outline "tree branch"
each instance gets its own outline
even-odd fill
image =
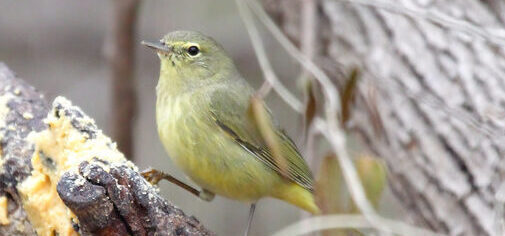
[[[7,207],[0,205],[0,213],[7,212],[8,222],[0,226],[0,235],[45,235],[49,234],[84,235],[213,235],[193,217],[187,216],[179,209],[162,198],[155,187],[151,186],[138,172],[136,166],[124,158],[123,154],[116,149],[115,144],[96,127],[94,121],[67,100],[61,97],[55,100],[51,110],[41,94],[32,87],[14,76],[5,65],[0,63],[0,130],[2,150],[0,161],[0,198],[7,198]]]

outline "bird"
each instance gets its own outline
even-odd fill
[[[158,42],[141,41],[143,45],[155,50],[160,60],[160,74],[156,89],[156,123],[159,137],[168,155],[179,168],[201,189],[197,190],[165,173],[155,170],[146,171],[143,176],[156,183],[161,179],[168,179],[203,199],[209,201],[217,195],[251,204],[245,234],[249,232],[257,200],[266,197],[273,197],[289,203],[316,215],[320,212],[314,200],[313,177],[309,168],[296,145],[281,127],[265,103],[261,101],[257,103],[260,110],[252,109],[253,100],[257,97],[254,89],[239,72],[233,60],[216,40],[199,32],[193,31],[175,31],[167,34]],[[258,121],[255,111],[261,111],[268,122],[274,144],[270,143]]]

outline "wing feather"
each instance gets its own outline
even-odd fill
[[[262,137],[260,131],[256,126],[253,118],[249,111],[249,96],[244,96],[244,94],[233,94],[231,93],[246,92],[248,91],[240,91],[236,89],[230,92],[230,90],[218,89],[212,93],[211,98],[210,114],[217,125],[226,133],[239,145],[263,163],[269,168],[280,174],[282,173],[266,143]],[[313,179],[310,171],[306,163],[302,157],[293,141],[288,137],[284,131],[279,128],[271,115],[270,116],[274,125],[274,131],[278,138],[281,155],[287,165],[286,177],[290,180],[311,191],[313,190]],[[268,107],[264,107],[268,112]]]

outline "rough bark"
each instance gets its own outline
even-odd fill
[[[315,61],[331,75],[338,84],[342,84],[341,68],[359,67],[363,76],[347,128],[363,140],[363,145],[387,162],[389,169],[389,185],[404,209],[408,219],[421,226],[452,235],[497,235],[503,214],[495,218],[495,209],[502,209],[505,167],[503,137],[505,133],[505,60],[503,47],[489,42],[477,36],[453,30],[425,19],[379,9],[331,0],[318,2],[318,23]],[[477,26],[503,28],[501,12],[493,7],[500,1],[428,1],[407,0],[390,2],[397,5],[411,6],[430,12],[436,12],[469,22]],[[300,1],[275,1],[263,0],[264,6],[295,43],[301,39]]]
[[[75,164],[75,171],[68,170],[61,175],[55,188],[63,202],[78,218],[78,222],[72,222],[73,229],[82,235],[213,235],[206,229],[193,217],[187,216],[179,209],[163,199],[155,188],[145,181],[132,164],[122,157],[114,163],[98,157]],[[55,128],[43,121],[49,114],[60,119],[66,119],[71,125],[69,133],[77,131],[77,138],[85,143],[100,138],[110,141],[81,110],[64,99],[60,98],[55,101],[51,110],[44,97],[31,86],[15,76],[4,64],[0,63],[0,99],[7,109],[0,109],[0,126],[2,154],[0,158],[0,197],[6,196],[8,201],[8,216],[10,224],[0,225],[0,235],[36,235],[25,209],[24,202],[19,192],[19,186],[34,173],[32,164],[35,147],[33,141],[27,137],[31,131],[42,132]],[[57,164],[51,157],[47,157],[40,153],[48,169],[55,169]],[[107,143],[105,153],[110,154],[119,153],[113,143]],[[61,218],[59,222],[67,222],[69,218]]]
[[[0,196],[7,196],[8,207],[10,224],[0,226],[0,235],[36,235],[30,223],[22,206],[20,197],[17,192],[16,186],[30,175],[31,169],[30,159],[33,152],[32,145],[26,141],[26,137],[32,130],[39,131],[46,128],[42,121],[49,110],[49,106],[44,100],[41,94],[36,91],[22,80],[16,79],[14,75],[4,64],[0,63],[0,96],[9,109],[8,113],[3,112],[1,119],[2,123],[0,130],[1,134],[1,148],[0,187]],[[28,120],[21,115],[26,113],[33,114],[33,119]]]

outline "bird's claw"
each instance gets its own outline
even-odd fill
[[[157,185],[160,180],[163,179],[164,173],[155,169],[149,168],[149,169],[142,171],[141,174],[147,181],[153,185]]]
[[[167,174],[152,168],[149,168],[149,169],[142,171],[141,174],[147,181],[153,185],[157,185],[160,180],[165,179],[179,186],[193,194],[197,196],[201,199],[207,201],[211,201],[215,198],[215,194],[211,192],[204,189],[200,191],[199,191]]]
[[[199,193],[199,198],[205,201],[208,201],[209,202],[213,200],[215,196],[215,194],[204,189],[202,189]]]

